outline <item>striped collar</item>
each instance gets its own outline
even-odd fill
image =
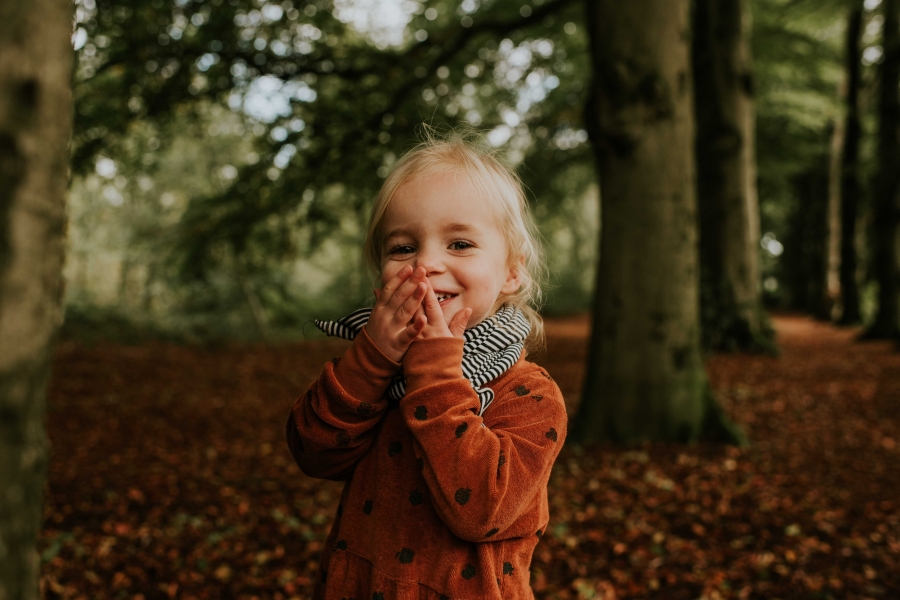
[[[495,314],[465,332],[462,363],[463,374],[471,383],[478,396],[480,403],[479,415],[483,414],[494,399],[494,391],[484,386],[505,372],[519,360],[531,327],[530,323],[521,310],[509,305],[503,305]],[[328,335],[353,340],[369,319],[372,309],[364,307],[336,321],[315,321],[316,326]],[[401,371],[393,380],[388,390],[389,398],[398,402],[406,393],[406,381]]]

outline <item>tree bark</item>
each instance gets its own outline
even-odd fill
[[[755,128],[752,67],[748,41],[750,36],[750,14],[745,0],[695,0],[693,8],[693,34],[692,55],[694,72],[696,121],[697,191],[700,218],[701,294],[702,345],[710,350],[774,350],[773,331],[768,327],[762,306],[759,265],[759,212],[756,183]]]
[[[797,207],[791,218],[790,234],[785,247],[785,266],[788,271],[786,279],[792,290],[790,308],[807,312],[824,319],[830,318],[831,304],[827,291],[828,263],[828,254],[829,156],[823,154],[805,171],[799,174],[794,181],[798,200]]]
[[[875,321],[865,334],[869,338],[896,338],[900,336],[898,296],[898,274],[900,267],[897,254],[898,192],[900,183],[900,78],[900,0],[884,0],[883,46],[884,58],[880,66],[879,97],[878,170],[874,197],[873,250],[873,272],[879,285],[878,308]]]
[[[839,322],[843,324],[857,324],[861,319],[859,289],[857,277],[856,229],[859,199],[861,194],[859,172],[859,147],[861,135],[859,112],[859,99],[861,80],[861,39],[863,12],[864,8],[861,1],[851,10],[848,20],[846,42],[846,110],[843,141],[841,152],[840,209],[841,220],[840,234],[840,294],[842,310]]]
[[[71,43],[72,6],[69,0],[0,0],[0,599],[29,600],[38,598],[39,561],[35,542],[41,525],[48,445],[44,428],[45,398],[53,342],[61,320],[63,242],[65,219],[65,198],[68,176],[68,144],[72,120],[70,82],[74,56]]]
[[[842,154],[845,136],[845,120],[837,120],[831,128],[828,163],[827,202],[825,211],[824,252],[824,296],[821,306],[826,319],[832,317],[835,307],[839,306],[840,286],[841,219]],[[842,83],[837,93],[843,97],[845,93],[846,81]]]
[[[700,350],[697,227],[692,84],[689,50],[690,29],[688,0],[648,0],[644,2],[586,2],[594,79],[585,117],[598,165],[602,207],[602,233],[585,391],[572,433],[574,442],[659,440],[688,441],[707,435],[733,442],[742,441],[738,432],[725,420],[710,393]]]

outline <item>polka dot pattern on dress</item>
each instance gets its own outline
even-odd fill
[[[414,415],[417,420],[422,421],[426,420],[428,417],[428,412],[427,407],[423,406],[417,406],[414,412]]]
[[[476,570],[474,566],[470,564],[466,564],[463,569],[461,573],[462,577],[467,580],[472,579],[476,574]]]
[[[456,502],[461,505],[465,505],[470,499],[471,495],[471,489],[467,488],[459,488],[455,493],[454,497]]]
[[[463,434],[467,431],[469,425],[465,422],[463,422],[456,428],[455,432],[456,438],[461,438]]]

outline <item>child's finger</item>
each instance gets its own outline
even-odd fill
[[[423,283],[419,281],[410,296],[398,307],[394,317],[401,322],[407,322],[420,310],[422,301],[426,294],[427,286]]]
[[[384,285],[379,295],[379,299],[384,298],[388,301],[390,301],[397,290],[409,277],[413,272],[412,266],[406,265],[386,283]]]
[[[423,314],[418,314],[417,314],[406,328],[401,333],[398,340],[403,347],[408,346],[423,330],[427,322],[427,320]]]
[[[463,337],[467,325],[472,313],[472,308],[465,308],[458,312],[453,318],[448,328],[453,336],[459,338]]]
[[[429,282],[424,300],[424,307],[425,315],[429,323],[434,326],[440,323],[445,323],[442,310],[432,287]]]
[[[398,310],[402,304],[406,302],[415,292],[418,286],[424,278],[424,269],[419,268],[410,272],[405,279],[393,293],[392,297],[386,299],[386,305],[394,310]]]

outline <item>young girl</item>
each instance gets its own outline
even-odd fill
[[[532,599],[529,576],[532,553],[548,523],[547,483],[566,434],[567,419],[561,392],[545,370],[525,360],[525,347],[541,343],[542,322],[532,306],[539,295],[540,262],[535,227],[527,209],[521,185],[513,171],[482,147],[454,134],[444,139],[427,139],[400,160],[379,193],[371,215],[364,252],[367,264],[380,279],[375,305],[335,322],[317,323],[326,333],[354,339],[344,356],[327,364],[316,382],[294,404],[287,425],[288,445],[302,471],[310,476],[347,482],[322,556],[313,598],[330,600]]]

